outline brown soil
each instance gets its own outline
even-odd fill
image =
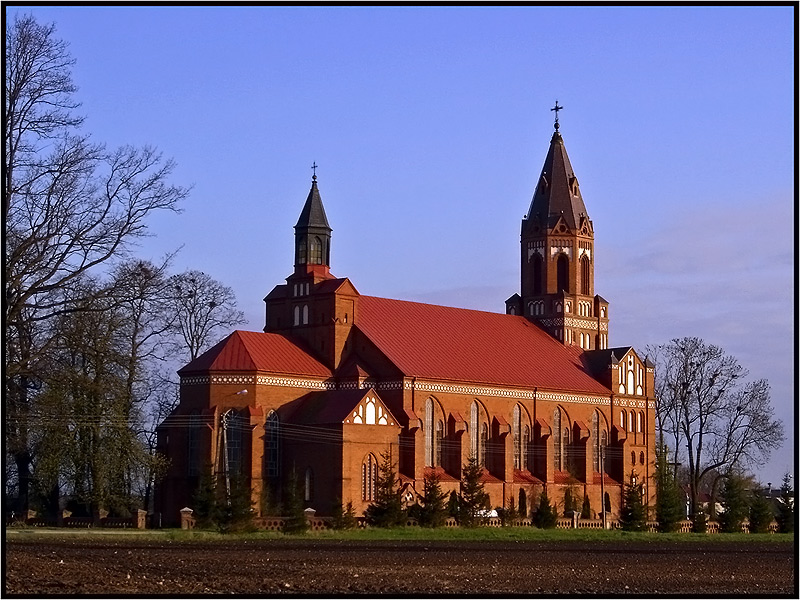
[[[429,595],[485,596],[602,594],[611,596],[664,594],[696,597],[700,595],[729,596],[743,594],[796,597],[795,551],[792,543],[678,542],[650,542],[618,544],[598,542],[405,542],[310,540],[240,540],[220,542],[186,542],[103,539],[99,536],[50,539],[40,535],[6,537],[5,594],[51,595],[212,594],[269,595]]]

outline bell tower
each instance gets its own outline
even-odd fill
[[[506,313],[522,315],[540,326],[565,345],[577,345],[585,349],[602,349],[608,347],[608,302],[594,292],[594,249],[593,226],[585,206],[577,179],[572,168],[559,130],[558,113],[563,108],[556,101],[554,130],[547,155],[535,189],[528,213],[522,220],[521,233],[521,291],[506,301]]]

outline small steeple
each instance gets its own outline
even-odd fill
[[[552,228],[561,216],[563,217],[567,226],[574,230],[580,226],[582,216],[588,218],[588,213],[582,198],[579,187],[565,148],[562,136],[559,132],[558,111],[564,109],[557,103],[550,110],[556,113],[554,129],[549,148],[526,218],[523,222],[523,230],[534,221],[541,227]]]
[[[295,228],[295,269],[309,265],[319,265],[330,266],[330,240],[332,230],[328,222],[317,184],[316,163],[311,166],[314,171],[311,187]]]

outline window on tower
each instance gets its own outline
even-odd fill
[[[581,293],[584,295],[589,295],[590,291],[590,265],[588,257],[585,254],[581,259]]]
[[[569,292],[569,278],[568,274],[569,264],[569,260],[565,254],[559,254],[557,261],[557,291],[562,291]]]
[[[322,243],[319,237],[315,237],[311,240],[310,249],[310,264],[322,264]]]
[[[533,294],[542,294],[542,257],[538,254],[534,254],[533,259]]]

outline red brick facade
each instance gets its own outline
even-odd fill
[[[265,333],[236,332],[181,370],[181,404],[159,428],[159,449],[171,459],[169,471],[156,490],[156,507],[165,523],[177,524],[181,507],[190,506],[205,464],[220,476],[240,472],[250,484],[256,508],[265,488],[278,500],[290,472],[300,481],[307,506],[330,515],[336,501],[352,502],[358,515],[369,505],[382,453],[389,453],[397,466],[405,499],[410,503],[422,492],[424,474],[435,468],[446,491],[458,490],[461,468],[473,453],[485,468],[483,481],[495,507],[518,501],[522,489],[531,508],[542,489],[559,505],[569,487],[580,505],[586,495],[595,514],[601,512],[603,490],[612,516],[619,513],[623,483],[634,477],[645,483],[648,502],[655,496],[651,480],[655,456],[653,367],[629,347],[607,348],[608,303],[594,293],[593,231],[560,137],[556,131],[522,234],[522,290],[507,301],[507,315],[361,296],[350,281],[330,275],[330,231],[315,179],[295,230],[295,271],[267,295]]]

